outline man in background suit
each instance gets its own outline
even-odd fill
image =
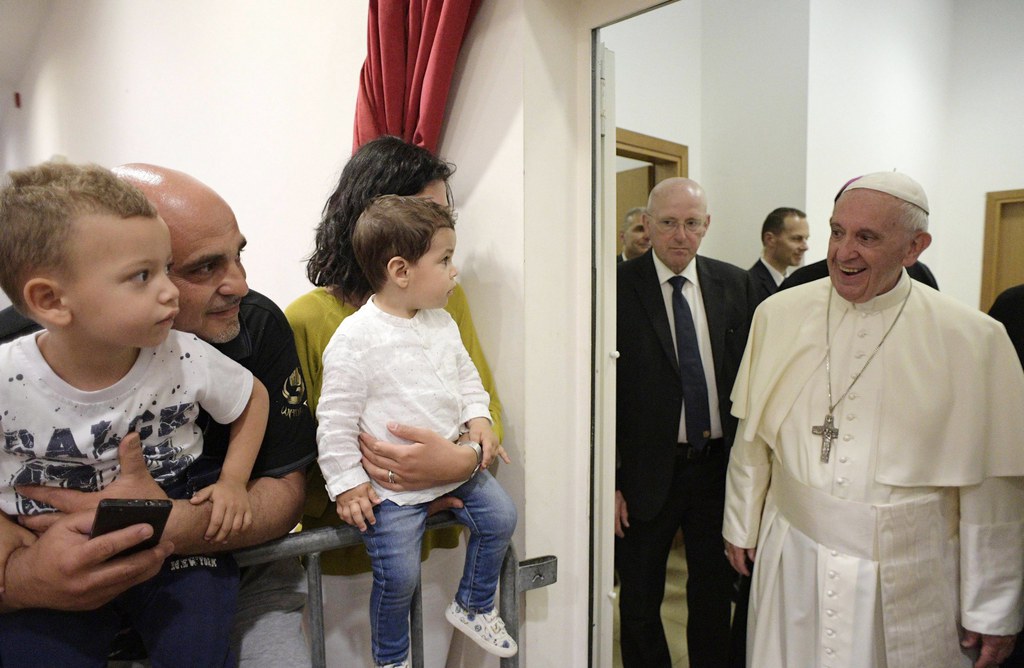
[[[809,228],[805,213],[797,209],[788,207],[779,207],[769,213],[762,226],[761,237],[763,248],[762,256],[749,270],[757,290],[758,303],[776,292],[791,267],[799,267],[808,248]]]
[[[736,424],[730,413],[730,394],[747,336],[754,303],[752,280],[745,271],[730,264],[695,255],[710,223],[705,193],[698,183],[681,177],[661,181],[651,192],[644,221],[653,250],[618,265],[617,339],[620,355],[617,371],[617,438],[618,460],[615,507],[616,555],[620,586],[621,647],[624,667],[655,668],[672,665],[660,616],[669,549],[677,530],[682,529],[687,560],[688,652],[692,668],[726,666],[728,652],[733,575],[725,558],[720,530],[723,514],[725,471]]]
[[[651,246],[649,237],[643,222],[643,215],[644,209],[640,207],[633,207],[627,211],[624,216],[619,235],[622,251],[617,257],[617,263],[638,257],[649,250]]]
[[[1024,283],[1007,289],[998,295],[988,314],[1003,324],[1012,341],[1023,366],[1024,364]]]
[[[1024,283],[1007,289],[998,295],[990,310],[989,315],[1003,324],[1015,348],[1020,361],[1024,366]],[[1019,633],[1017,639],[1013,653],[1001,665],[1005,668],[1024,668],[1024,640]]]

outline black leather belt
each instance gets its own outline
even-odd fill
[[[724,439],[718,438],[716,439],[710,439],[699,451],[688,443],[677,443],[677,454],[685,459],[690,461],[707,459],[711,453],[722,448],[724,444]]]

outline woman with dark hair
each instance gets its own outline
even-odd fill
[[[343,168],[336,188],[326,202],[316,233],[315,249],[307,263],[307,277],[317,288],[295,300],[285,311],[295,335],[295,341],[306,383],[309,409],[315,413],[320,396],[322,376],[322,354],[339,324],[366,302],[371,293],[370,285],[355,259],[351,242],[352,231],[360,214],[375,197],[388,194],[426,197],[451,207],[453,203],[448,181],[455,167],[427,151],[396,137],[382,136],[363,145]],[[392,445],[392,434],[373,434],[379,440],[364,444],[364,468],[373,480],[393,490],[423,489],[445,483],[466,480],[477,467],[476,451],[450,442],[436,434],[412,425],[399,425],[392,433],[413,443],[409,445]],[[502,439],[501,404],[474,327],[464,291],[459,284],[445,307],[457,324],[465,346],[490,397],[490,413],[496,438]],[[308,474],[304,528],[340,524],[333,502],[329,502],[321,472],[317,468]],[[362,545],[323,555],[323,571],[330,575],[348,575],[370,571],[370,562]],[[460,528],[428,532],[423,541],[423,557],[434,547],[457,547]]]

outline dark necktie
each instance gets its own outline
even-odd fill
[[[674,276],[669,279],[673,289],[672,300],[677,350],[683,394],[687,440],[691,447],[699,451],[705,446],[710,436],[710,422],[707,386],[698,346],[697,334],[690,309],[682,291],[684,283],[687,279],[682,276]]]

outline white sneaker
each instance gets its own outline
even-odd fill
[[[463,608],[454,600],[445,612],[446,619],[456,628],[468,636],[480,646],[490,653],[503,658],[514,656],[518,650],[517,642],[507,633],[504,623],[495,609],[485,613],[472,613]]]
[[[406,659],[400,662],[395,663],[383,664],[375,664],[375,668],[411,668],[411,664],[408,656]]]

